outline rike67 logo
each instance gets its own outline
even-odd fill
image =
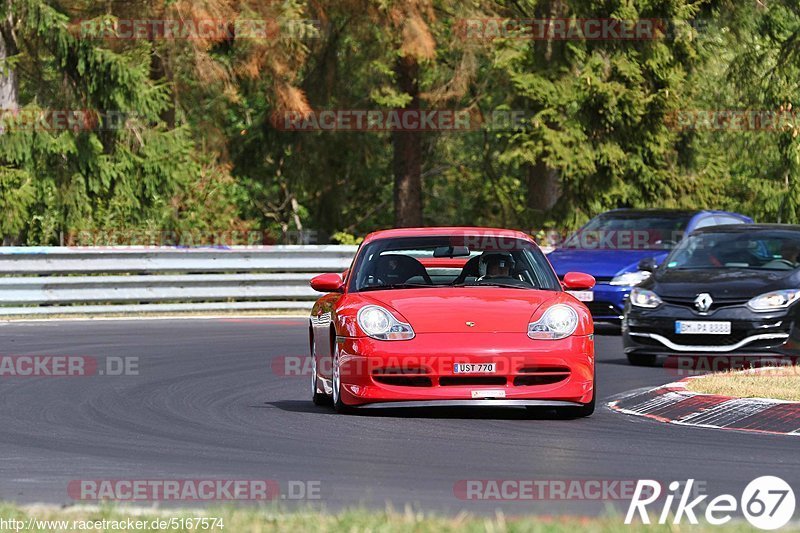
[[[697,496],[692,491],[695,480],[690,479],[683,483],[676,481],[670,482],[658,520],[658,524],[666,524],[672,516],[671,524],[680,524],[685,519],[692,525],[698,525],[698,515],[703,508],[705,521],[712,525],[723,525],[730,521],[735,513],[739,510],[751,525],[761,530],[774,530],[784,526],[791,520],[794,514],[796,502],[793,490],[783,479],[773,476],[762,476],[749,483],[738,500],[731,494],[720,495],[706,502],[708,495]],[[662,493],[661,483],[651,480],[639,480],[625,519],[625,524],[631,524],[637,513],[643,524],[650,524],[650,511],[656,510],[660,503],[654,505],[655,510],[647,507],[661,499]]]

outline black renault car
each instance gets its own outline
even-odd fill
[[[641,365],[653,365],[659,355],[706,356],[720,355],[765,356],[800,356],[800,331],[798,327],[800,286],[800,226],[756,224],[733,226],[714,226],[695,231],[669,254],[658,268],[653,261],[643,260],[638,268],[654,272],[650,278],[633,288],[626,305],[622,328],[625,352],[630,363]]]

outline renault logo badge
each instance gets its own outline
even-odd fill
[[[707,312],[710,308],[713,302],[712,297],[707,293],[703,293],[698,295],[694,301],[695,307],[702,313]]]

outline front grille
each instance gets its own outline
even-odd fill
[[[730,335],[675,334],[673,329],[667,330],[663,328],[631,328],[631,333],[650,333],[659,335],[676,344],[682,345],[701,346],[719,346],[735,344],[743,340],[749,336],[748,332],[733,330]],[[646,338],[642,337],[637,337],[637,342],[641,342],[645,344],[661,344],[660,342],[651,339],[650,342],[644,342]]]
[[[373,375],[421,375],[428,374],[428,369],[421,367],[386,367],[373,370]]]
[[[664,344],[655,339],[649,337],[641,336],[635,336],[635,342],[642,345],[648,346],[659,347],[663,348]],[[631,330],[631,334],[635,331]]]
[[[519,369],[519,374],[523,374],[514,378],[513,382],[514,386],[537,386],[554,384],[567,379],[570,375],[570,371],[568,367],[560,366],[532,366]]]
[[[567,379],[568,375],[531,375],[529,376],[521,376],[515,377],[513,382],[514,386],[537,386],[554,384]]]
[[[714,298],[708,312],[712,312],[719,309],[736,306],[744,306],[749,300],[749,298]],[[697,312],[694,302],[696,296],[687,298],[671,297],[665,297],[661,296],[662,301],[669,304],[688,308],[695,312]]]
[[[684,335],[682,336],[678,336],[666,337],[675,344],[683,345],[700,346],[706,346],[710,347],[736,344],[744,338],[743,336],[725,335]]]
[[[684,345],[707,346],[718,346],[735,344],[743,340],[749,336],[747,332],[732,330],[731,335],[717,335],[687,334],[679,335],[674,333],[666,334],[658,331],[653,332],[665,337],[674,343]]]
[[[497,376],[465,376],[463,377],[450,376],[446,377],[440,377],[439,382],[440,386],[475,386],[486,385],[505,386],[507,381],[505,377]]]
[[[562,366],[531,366],[527,367],[524,367],[519,370],[520,375],[521,374],[569,374],[570,370],[568,367]]]
[[[623,311],[617,307],[611,304],[602,302],[584,302],[593,317],[622,317]]]
[[[639,326],[630,328],[631,333],[657,334],[675,344],[683,346],[694,346],[713,347],[734,345],[752,336],[760,334],[770,334],[789,333],[785,328],[764,330],[737,329],[735,322],[729,335],[676,334],[673,327],[643,327]],[[783,343],[785,339],[764,339],[745,344],[743,348],[755,348],[772,346]],[[636,343],[651,346],[664,346],[659,340],[641,336],[635,336]]]
[[[423,368],[408,368],[384,367],[373,371],[372,379],[377,383],[388,385],[410,387],[433,387],[436,379]],[[512,382],[514,386],[535,386],[550,385],[561,382],[569,378],[570,374],[569,366],[551,365],[543,366],[531,365],[519,369]],[[443,387],[456,386],[506,386],[512,379],[505,376],[489,375],[455,375],[438,377],[438,385]]]
[[[419,367],[386,367],[373,370],[373,378],[376,382],[389,385],[413,387],[432,387],[433,383],[431,378],[424,374],[428,374],[427,369]]]
[[[376,382],[389,385],[413,387],[432,387],[432,382],[429,377],[415,376],[405,376],[395,375],[393,376],[373,376],[373,378]]]

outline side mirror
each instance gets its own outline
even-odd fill
[[[341,275],[337,273],[325,273],[327,274],[322,274],[313,278],[310,282],[311,287],[316,291],[325,293],[338,292],[342,292],[344,282]]]
[[[646,258],[641,260],[638,264],[638,270],[642,271],[653,272],[657,269],[657,264],[654,258],[650,257],[651,258]]]
[[[588,274],[577,272],[568,272],[564,277],[562,283],[565,289],[572,290],[587,290],[593,288],[595,285],[596,281],[594,277]]]

